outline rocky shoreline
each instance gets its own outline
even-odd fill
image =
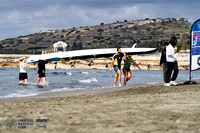
[[[71,68],[90,69],[106,69],[110,68],[110,64],[111,60],[110,58],[96,58],[94,59],[76,60],[72,60],[69,62],[63,63],[59,61],[60,62],[51,62],[46,65],[46,68]],[[160,53],[155,53],[157,54],[141,55],[134,55],[134,59],[140,66],[142,70],[159,70],[163,69],[159,66],[160,58]],[[19,67],[19,62],[18,60],[22,57],[28,57],[32,55],[16,54],[0,54],[0,67]],[[189,53],[179,53],[177,54],[179,69],[182,70],[189,70]],[[37,67],[37,63],[35,64],[31,64],[30,66],[31,68],[35,68]],[[133,70],[137,70],[138,68],[134,66],[131,66],[132,71]]]

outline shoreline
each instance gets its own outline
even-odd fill
[[[114,92],[113,93],[122,91],[127,90],[131,88],[146,87],[153,86],[151,87],[158,86],[166,88],[165,87],[164,85],[163,87],[163,83],[157,83],[153,84],[137,84],[128,86],[124,86],[120,87],[119,86],[115,87],[111,87],[92,89],[81,89],[65,91],[46,92],[44,92],[39,94],[26,96],[10,97],[4,98],[0,98],[0,103],[7,102],[28,102],[36,100],[50,99],[53,98],[60,98],[64,97],[64,98],[68,97],[72,97],[87,96],[101,95]],[[185,81],[180,80],[182,81],[175,81],[179,84],[177,85],[184,85],[184,83]],[[199,83],[200,83],[200,79],[196,79],[195,81]],[[171,87],[173,87],[172,85]]]
[[[69,92],[62,92],[30,97],[16,98],[5,101],[0,100],[1,116],[0,122],[2,126],[0,128],[0,132],[24,132],[29,132],[36,133],[42,130],[42,132],[86,132],[90,133],[95,132],[103,133],[110,132],[170,132],[200,132],[200,114],[199,116],[200,100],[199,98],[200,94],[200,84],[192,85],[182,85],[183,81],[180,81],[178,86],[165,87],[159,84],[155,85],[142,85],[125,87],[107,88],[95,90],[89,90]],[[12,118],[16,120],[21,119],[31,119],[35,120],[39,118],[49,120],[46,124],[46,128],[41,129],[36,126],[29,126],[25,129],[20,129],[16,128],[12,130],[6,129],[3,123],[9,118]],[[199,79],[197,83],[200,83]]]
[[[15,97],[0,99],[0,103],[5,102],[28,102],[36,100],[41,100],[55,98],[63,98],[72,97],[87,96],[102,95],[108,93],[116,92],[129,89],[129,88],[143,86],[147,86],[145,85],[137,85],[133,86],[129,86],[125,87],[126,86],[120,87],[103,88],[96,89],[92,89],[78,90],[67,91],[51,92],[43,93],[38,95],[30,96],[19,97]]]
[[[37,100],[51,99],[54,98],[62,98],[86,96],[94,96],[103,95],[105,94],[118,92],[130,89],[131,88],[137,88],[149,86],[164,86],[161,84],[139,84],[137,85],[126,86],[118,87],[101,88],[95,89],[87,89],[75,90],[65,91],[51,92],[47,92],[40,94],[31,96],[13,97],[4,98],[0,99],[0,103],[9,102],[29,102]],[[180,83],[180,82],[181,81],[177,82]]]
[[[40,100],[56,98],[76,97],[83,96],[88,96],[103,95],[105,94],[118,92],[127,90],[132,88],[133,89],[149,87],[159,86],[165,88],[169,88],[162,85],[164,84],[160,83],[155,83],[157,84],[138,84],[129,86],[115,87],[104,88],[92,89],[88,89],[74,90],[66,91],[48,92],[42,93],[37,95],[29,96],[12,97],[4,98],[0,99],[0,103],[7,102],[28,102],[36,100]],[[183,85],[185,81],[176,81],[178,84],[178,86]],[[200,79],[196,79],[198,80],[194,80],[198,83],[200,83]],[[173,87],[175,86],[171,86],[169,87]]]

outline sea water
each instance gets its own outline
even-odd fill
[[[43,87],[39,87],[35,85],[37,78],[37,68],[32,68],[28,70],[28,79],[29,85],[18,85],[19,79],[18,80],[19,74],[19,68],[12,68],[0,67],[0,99],[8,98],[13,97],[18,97],[38,95],[38,94],[55,92],[62,91],[68,91],[90,89],[94,89],[109,88],[113,86],[113,82],[115,77],[115,72],[110,72],[109,69],[104,70],[98,69],[46,69],[47,86]],[[161,70],[132,70],[132,78],[126,83],[130,86],[141,84],[156,84],[163,83],[163,76]],[[183,80],[187,81],[189,78],[189,71],[180,71],[177,80]],[[199,70],[192,73],[194,79],[200,79]],[[124,75],[122,75],[122,85],[124,79]],[[41,81],[42,83],[42,78]]]

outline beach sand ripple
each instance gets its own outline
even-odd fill
[[[30,132],[34,133],[41,132],[56,132],[79,133],[102,133],[106,132],[115,133],[150,132],[200,132],[200,84],[195,85],[182,85],[171,87],[164,87],[161,85],[144,85],[127,87],[104,89],[89,91],[80,91],[70,92],[71,94],[67,95],[69,92],[59,93],[55,93],[51,95],[35,96],[31,97],[10,99],[0,101],[0,113],[1,117],[0,122],[1,123],[0,132],[18,132]],[[17,119],[48,119],[47,125],[47,129],[40,129],[35,126],[25,129],[14,129],[11,131],[5,128],[4,124],[5,120],[10,117]]]

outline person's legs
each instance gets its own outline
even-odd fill
[[[43,82],[43,85],[46,86],[47,85],[46,81],[46,77],[44,77],[42,78]]]
[[[20,82],[17,84],[23,84],[24,82],[24,80],[25,78],[23,73],[19,73],[19,78]]]
[[[121,81],[121,73],[120,68],[117,72],[118,76],[118,80],[120,88],[122,86]]]
[[[121,74],[121,72],[118,66],[114,66],[115,73],[115,77],[113,87],[116,87],[116,84],[119,77],[119,75],[118,71],[120,71]],[[121,78],[120,79],[121,81]],[[120,81],[119,80],[119,82],[120,82]]]
[[[127,82],[132,76],[131,71],[127,71],[126,69],[126,81],[124,85],[127,86]]]
[[[128,71],[128,76],[127,81],[131,79],[132,75],[131,71]]]
[[[128,76],[127,70],[123,67],[124,77],[124,84],[126,87],[126,84]]]
[[[37,85],[40,81],[40,77],[38,77],[36,83]]]
[[[22,80],[17,84],[23,84],[24,82],[24,80]]]
[[[28,83],[28,79],[25,79],[25,83],[27,84]]]
[[[173,68],[174,72],[172,77],[171,80],[171,81],[175,81],[177,77],[179,72],[178,68],[178,64],[177,61],[173,63]]]
[[[46,82],[46,77],[44,77],[42,78],[43,82]]]
[[[28,84],[28,76],[26,72],[24,75],[25,83]]]
[[[167,65],[165,64],[163,64],[163,78],[165,84],[166,82],[166,77]]]
[[[116,87],[116,85],[118,77],[118,73],[116,71],[115,76],[113,87]]]
[[[171,73],[172,73],[173,63],[169,62],[167,62],[167,66],[166,77],[166,83],[170,83]]]

